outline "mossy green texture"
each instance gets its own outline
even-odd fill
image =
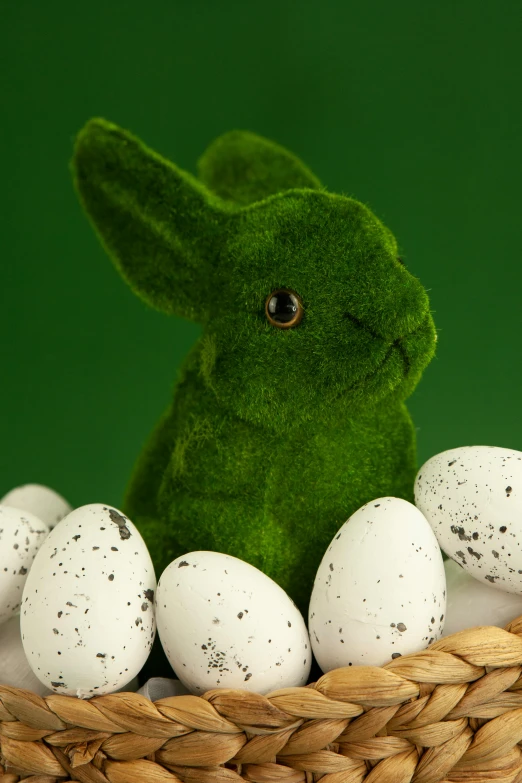
[[[204,331],[180,370],[171,402],[138,458],[123,507],[140,529],[151,552],[158,576],[172,559],[190,551],[204,549],[225,552],[248,561],[278,582],[305,613],[316,570],[334,533],[359,506],[379,496],[390,495],[412,500],[416,461],[414,428],[404,403],[434,354],[436,334],[425,289],[398,259],[396,239],[365,205],[350,197],[327,192],[308,168],[284,148],[250,133],[234,131],[216,140],[200,159],[197,179],[151,150],[130,133],[102,119],[92,119],[77,136],[72,168],[81,202],[111,259],[136,294],[161,311],[201,322]],[[264,314],[267,296],[281,288],[292,290],[302,301],[303,319],[293,328],[278,328]]]

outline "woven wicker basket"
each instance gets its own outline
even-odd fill
[[[504,630],[493,627],[474,628],[439,640],[426,651],[398,658],[383,667],[353,667],[334,670],[307,687],[280,690],[265,697],[240,690],[215,689],[202,696],[176,696],[153,702],[136,693],[118,693],[84,701],[58,694],[42,698],[26,690],[0,686],[1,783],[50,783],[72,780],[88,783],[240,783],[242,779],[255,783],[353,783],[436,783],[443,781],[474,783],[522,783],[522,616]]]

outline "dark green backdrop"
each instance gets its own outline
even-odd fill
[[[368,203],[398,236],[407,265],[429,289],[439,336],[439,352],[409,403],[418,429],[419,462],[442,450],[461,445],[488,444],[522,449],[521,386],[522,291],[521,14],[519,2],[481,3],[476,0],[426,2],[265,0],[262,4],[240,0],[160,0],[136,1],[4,0],[0,2],[1,168],[0,494],[23,482],[38,481],[58,489],[75,505],[93,502],[119,503],[136,454],[168,400],[178,366],[200,332],[197,326],[150,311],[126,288],[103,253],[78,205],[67,170],[74,134],[90,116],[101,115],[139,134],[148,144],[190,171],[206,145],[218,134],[232,128],[247,128],[277,140],[301,155],[331,190],[346,192]]]

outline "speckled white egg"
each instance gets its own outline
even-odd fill
[[[41,520],[32,514],[13,507],[0,505],[0,625],[19,612],[22,598],[22,594],[29,570],[32,566],[36,554],[49,532],[48,526]]]
[[[393,658],[423,649],[442,635],[445,611],[445,576],[442,554],[428,522],[414,505],[404,500],[392,497],[383,497],[369,502],[356,511],[339,530],[325,553],[314,582],[309,611],[309,629],[313,652],[323,672],[350,665],[368,665],[381,666]]]
[[[25,484],[11,490],[0,500],[0,504],[14,507],[32,513],[48,525],[50,530],[68,514],[72,511],[72,507],[63,497],[53,490],[40,484]]]
[[[486,581],[481,582],[474,578],[461,566],[453,560],[447,560],[445,564],[447,595],[446,617],[444,631],[445,636],[471,627],[488,625],[504,627],[511,621],[522,614],[522,596],[502,591],[494,588]]]
[[[170,563],[159,579],[156,596],[156,616],[160,640],[171,665],[181,682],[194,694],[201,694],[212,688],[237,688],[265,694],[275,689],[306,684],[311,665],[310,643],[304,620],[297,608],[282,588],[255,567],[235,557],[208,551],[196,551],[183,556]]]
[[[38,679],[55,692],[84,698],[116,691],[138,674],[148,657],[155,635],[154,601],[155,579],[151,558],[142,537],[131,521],[117,509],[103,504],[91,504],[79,508],[72,512],[51,531],[38,552],[24,588],[21,611],[21,626],[23,645],[30,665]]]
[[[415,483],[415,503],[430,523],[444,552],[462,565],[474,577],[504,591],[522,594],[522,452],[498,447],[474,446],[453,449],[437,454],[426,462],[419,471]]]

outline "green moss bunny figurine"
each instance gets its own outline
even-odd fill
[[[193,550],[216,550],[244,559],[278,582],[305,613],[316,570],[334,533],[357,508],[375,497],[390,495],[412,500],[416,463],[414,428],[404,403],[434,353],[436,334],[425,289],[401,262],[394,237],[366,206],[352,198],[327,192],[306,166],[282,147],[248,132],[229,132],[214,142],[199,161],[199,180],[158,155],[130,133],[102,119],[93,119],[78,133],[72,166],[76,187],[85,210],[114,264],[137,295],[163,312],[200,322],[204,331],[181,367],[173,398],[138,459],[123,508],[140,529],[151,552],[158,576],[173,558]]]

